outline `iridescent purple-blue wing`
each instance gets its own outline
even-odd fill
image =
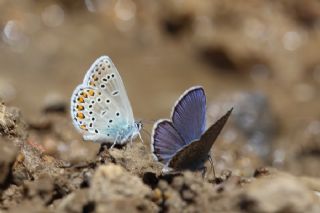
[[[181,137],[170,121],[166,120],[159,120],[154,126],[152,136],[151,150],[152,150],[154,158],[158,161],[164,163],[162,164],[166,164],[174,155],[180,149],[185,145]]]
[[[183,139],[183,141],[187,144],[191,143],[192,141],[199,140],[201,136],[205,130],[206,98],[203,87],[197,86],[199,87],[193,87],[184,92],[184,94],[180,97],[173,110],[172,115],[172,120],[174,128],[176,129]]]

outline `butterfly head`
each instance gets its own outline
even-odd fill
[[[136,121],[135,124],[135,125],[139,132],[142,128],[143,130],[143,124],[141,120],[140,121]]]

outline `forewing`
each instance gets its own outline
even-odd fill
[[[186,145],[196,140],[199,140],[201,136],[205,129],[206,100],[206,96],[202,87],[192,87],[183,94],[176,103],[172,113],[172,117],[173,125],[179,133],[183,139]]]
[[[187,145],[177,152],[168,163],[168,167],[178,171],[185,170],[194,170],[201,169],[208,158],[209,153],[212,146],[223,128],[229,117],[233,109],[231,109],[225,114],[217,121],[202,135],[201,139],[197,141],[193,141],[193,142]]]
[[[165,164],[170,160],[179,149],[184,146],[184,143],[181,137],[173,126],[171,122],[167,120],[159,120],[154,126],[152,135],[152,139],[151,148],[154,156],[156,160]]]
[[[121,112],[122,116],[127,123],[132,125],[134,121],[133,113],[130,102],[127,95],[125,88],[120,75],[112,61],[108,56],[102,56],[96,60],[92,65],[88,71],[84,79],[83,85],[90,87],[95,88],[105,95],[113,99],[117,106],[117,107]]]

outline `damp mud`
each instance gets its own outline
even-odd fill
[[[0,212],[86,212],[265,212],[320,212],[320,172],[319,168],[320,152],[320,53],[320,3],[315,0],[306,2],[285,0],[277,1],[183,1],[172,0],[163,2],[142,0],[78,1],[51,0],[39,3],[31,0],[20,2],[0,0],[0,100]],[[110,55],[123,80],[136,118],[144,124],[142,135],[143,142],[138,139],[121,147],[100,149],[100,144],[84,140],[73,126],[69,110],[72,91],[82,80],[91,63],[101,55]],[[211,151],[215,173],[214,178],[211,162],[206,163],[207,170],[204,177],[202,172],[185,172],[174,174],[162,174],[163,165],[153,159],[150,146],[153,122],[161,118],[169,118],[171,108],[182,92],[194,85],[202,85],[206,93],[207,105],[207,126],[211,125],[230,108],[234,109],[226,125],[217,139]]]

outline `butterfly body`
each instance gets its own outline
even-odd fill
[[[134,120],[132,109],[121,78],[116,68],[108,56],[102,56],[95,61],[86,73],[83,83],[77,86],[72,95],[71,100],[71,114],[75,128],[83,134],[84,140],[90,140],[101,143],[124,144],[140,135],[141,123]]]
[[[152,138],[152,143],[151,147],[153,152],[154,158],[164,164],[163,172],[189,170],[196,170],[203,169],[205,163],[210,156],[209,152],[214,142],[231,114],[232,109],[230,110],[215,123],[205,131],[206,98],[202,87],[192,87],[181,96],[176,103],[172,111],[171,120],[159,120],[154,126]]]

